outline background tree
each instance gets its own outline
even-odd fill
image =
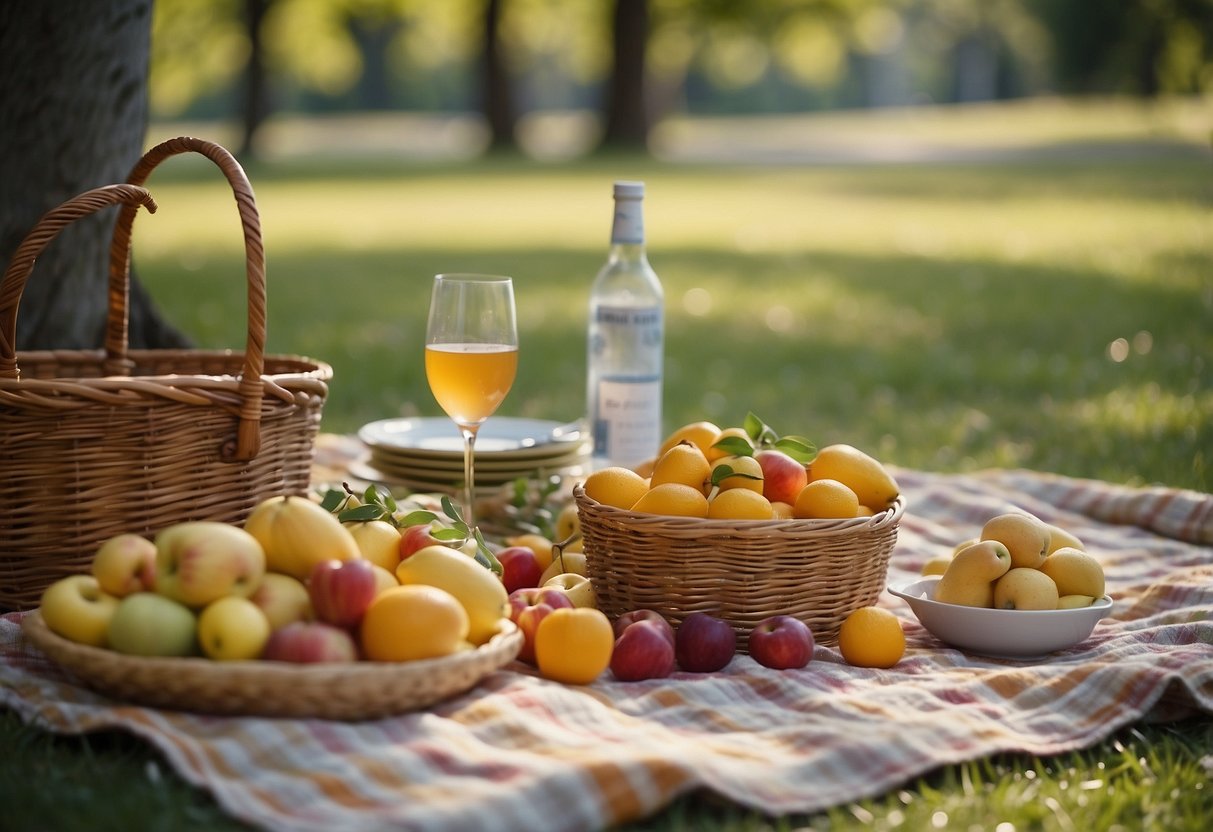
[[[515,134],[517,118],[508,63],[502,47],[501,26],[504,0],[488,0],[484,11],[481,85],[482,107],[490,135],[490,150],[513,150],[517,147]]]
[[[14,249],[43,213],[84,190],[123,181],[141,154],[147,125],[147,87],[152,0],[49,0],[39,3],[0,3],[0,183],[0,266],[7,266]],[[17,348],[89,348],[101,345],[107,310],[107,253],[116,212],[112,209],[73,224],[40,256],[22,297],[18,315]],[[163,320],[136,279],[131,286],[129,338],[132,347],[182,346],[186,340]]]
[[[650,27],[648,0],[615,0],[611,29],[612,47],[612,65],[606,89],[602,148],[647,150],[650,125],[649,114],[646,109],[645,76],[646,57]]]

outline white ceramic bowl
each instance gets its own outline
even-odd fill
[[[888,588],[892,594],[906,601],[924,627],[941,641],[965,651],[993,657],[1022,659],[1036,658],[1079,644],[1090,636],[1096,624],[1110,613],[1113,601],[1107,595],[1085,608],[1037,611],[979,608],[934,601],[934,592],[939,580],[937,576],[922,579],[899,588]]]

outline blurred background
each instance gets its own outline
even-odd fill
[[[678,119],[958,104],[1056,96],[1125,96],[1147,100],[1204,94],[1213,88],[1213,2],[1206,0],[565,0],[155,0],[150,83],[153,121],[225,121],[244,159],[300,151],[340,136],[344,148],[462,158],[492,150],[517,150],[536,158],[568,157],[613,147],[672,152],[683,136]],[[322,117],[329,130],[299,130],[299,116]]]

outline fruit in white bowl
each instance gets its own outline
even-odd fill
[[[922,625],[935,637],[946,644],[976,654],[1002,658],[1035,659],[1078,645],[1089,637],[1100,620],[1110,614],[1114,603],[1106,594],[1087,607],[1048,610],[995,609],[947,603],[937,600],[936,593],[941,578],[927,577],[888,591],[906,601]]]

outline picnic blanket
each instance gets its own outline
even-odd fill
[[[891,586],[913,581],[926,559],[947,553],[996,513],[1020,508],[1076,533],[1103,562],[1115,608],[1085,643],[1037,661],[987,659],[945,647],[923,629],[902,601],[885,592],[880,602],[901,617],[909,645],[905,657],[891,670],[851,668],[834,647],[818,645],[813,661],[803,670],[774,671],[740,655],[722,672],[706,675],[678,672],[666,679],[621,684],[606,674],[584,688],[548,682],[520,662],[493,673],[470,692],[420,712],[365,722],[218,717],[129,706],[94,693],[74,682],[22,638],[19,613],[0,618],[0,704],[49,731],[71,734],[111,728],[128,730],[155,746],[184,779],[209,790],[227,813],[266,830],[346,830],[594,830],[654,813],[681,794],[700,787],[767,813],[810,812],[885,792],[942,765],[1014,750],[1044,756],[1086,747],[1134,721],[1174,719],[1213,707],[1213,495],[1165,488],[1132,488],[1025,471],[988,471],[961,475],[895,469],[908,503],[888,572]]]

